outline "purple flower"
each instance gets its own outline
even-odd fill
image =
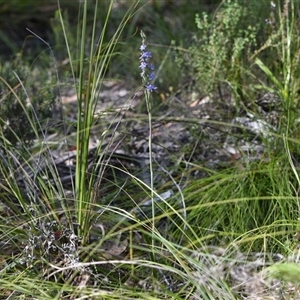
[[[146,45],[143,43],[140,47],[141,52],[142,51],[146,50]]]
[[[155,73],[154,72],[150,72],[152,73],[148,74],[148,78],[151,82],[152,81],[155,79]]]
[[[148,91],[152,92],[158,88],[152,84],[149,83],[145,85],[145,87]]]
[[[156,77],[155,74],[155,69],[154,65],[149,63],[149,61],[152,57],[152,55],[151,51],[147,50],[147,47],[145,41],[145,36],[141,31],[142,40],[142,44],[140,47],[141,53],[139,59],[140,59],[140,63],[139,67],[141,70],[141,76],[145,85],[145,87],[148,91],[152,92],[156,90],[158,88],[154,85],[154,81]]]
[[[148,60],[148,59],[152,57],[152,53],[149,51],[144,51],[146,52],[142,52],[141,55],[140,59]]]
[[[155,70],[155,66],[152,64],[148,64],[148,68],[153,71]]]
[[[140,69],[145,70],[148,65],[147,62],[143,61],[141,61],[140,66],[139,65]]]

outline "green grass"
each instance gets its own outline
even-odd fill
[[[298,2],[281,1],[274,9],[265,3],[247,5],[242,1],[225,1],[201,16],[189,2],[178,4],[171,1],[135,2],[84,2],[69,8],[76,11],[76,23],[64,9],[65,1],[57,3],[63,9],[55,12],[49,24],[55,45],[48,42],[48,38],[32,30],[34,36],[46,50],[27,56],[24,49],[11,61],[1,62],[0,158],[0,299],[241,299],[249,295],[264,299],[276,293],[272,279],[279,279],[286,300],[297,296],[299,280],[297,233],[299,229],[299,191],[298,66],[299,30],[297,23]],[[269,111],[264,111],[257,101],[266,90],[280,98],[276,105],[278,122],[276,132],[252,134],[248,127],[232,121],[236,118],[252,114],[255,119],[267,118]],[[156,66],[155,93],[144,89],[147,77],[140,78],[139,57],[143,38],[152,54],[151,61]],[[99,112],[99,103],[104,106],[106,99],[100,92],[105,91],[107,82],[114,82],[119,90],[123,81],[130,92],[122,103],[123,107],[135,104],[134,108],[121,109],[113,103]],[[62,103],[64,85],[70,82],[77,99],[73,107]],[[148,163],[130,153],[137,144],[148,149]],[[239,147],[240,140],[263,146],[263,151]],[[252,287],[253,274],[264,279],[256,291]],[[33,15],[37,15],[43,5],[38,7],[27,1]],[[254,13],[255,9],[263,9],[269,22]],[[285,259],[277,264],[275,257],[280,255]],[[226,144],[240,152],[230,153]],[[0,39],[7,40],[6,32],[1,32]],[[296,286],[295,290],[287,289],[290,282]],[[161,133],[166,130],[167,144]],[[12,42],[7,45],[12,49],[16,46]],[[58,162],[64,154],[67,159]]]

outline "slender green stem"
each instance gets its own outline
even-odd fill
[[[77,210],[77,216],[79,225],[79,234],[81,235],[83,220],[85,204],[85,183],[87,162],[85,158],[87,156],[88,146],[88,134],[86,124],[82,119],[82,115],[84,114],[84,109],[86,105],[87,97],[83,98],[84,90],[84,70],[85,56],[86,40],[87,30],[86,26],[87,20],[87,7],[88,3],[85,0],[83,11],[83,19],[81,33],[80,53],[79,64],[79,85],[77,94],[78,100],[77,128],[77,136],[76,147],[77,151],[76,158],[76,176],[75,183]]]
[[[148,116],[149,136],[148,144],[149,150],[149,162],[150,182],[150,196],[152,200],[153,198],[152,205],[152,234],[154,233],[155,229],[155,213],[154,192],[154,182],[153,169],[152,148],[152,112],[151,97],[150,93],[146,88],[145,92],[145,96],[147,107]],[[152,246],[154,249],[154,239],[152,239]]]

